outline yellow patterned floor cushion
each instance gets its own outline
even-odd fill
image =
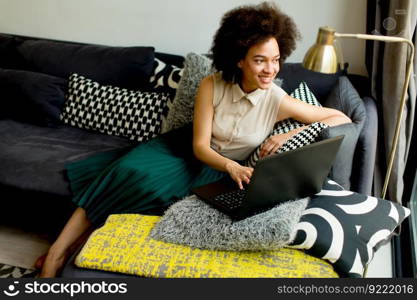
[[[274,278],[282,277],[289,278],[295,277],[299,278],[312,277],[338,277],[332,266],[323,260],[310,256],[299,250],[284,248],[278,251],[239,252],[204,250],[158,241],[150,238],[149,234],[154,225],[159,221],[160,217],[135,214],[110,215],[104,226],[96,230],[91,236],[77,257],[75,262],[78,267],[132,274],[148,277],[173,278]]]

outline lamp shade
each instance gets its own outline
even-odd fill
[[[334,44],[335,36],[335,30],[329,27],[321,27],[318,34],[316,43],[308,50],[304,58],[303,63],[303,67],[310,70],[318,72],[332,74],[330,73],[335,73],[339,70],[339,66],[337,50]]]

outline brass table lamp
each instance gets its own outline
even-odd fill
[[[410,40],[398,37],[373,35],[367,34],[348,34],[338,33],[333,29],[329,27],[320,27],[316,43],[307,52],[303,61],[303,66],[307,69],[318,72],[325,73],[335,73],[340,70],[341,60],[341,55],[334,43],[337,38],[350,38],[388,42],[406,43],[409,47],[406,69],[406,76],[400,100],[400,106],[397,115],[397,119],[395,131],[390,151],[388,164],[381,197],[385,198],[386,193],[393,165],[398,142],[406,97],[411,74],[414,54],[414,45]]]

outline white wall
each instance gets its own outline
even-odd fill
[[[205,53],[210,47],[212,37],[224,12],[238,5],[258,3],[260,0],[149,0],[4,0],[0,0],[0,32],[64,40],[124,46],[137,45],[152,45],[159,51],[184,55],[190,51]],[[276,0],[275,2],[288,14],[293,17],[303,37],[296,50],[287,61],[300,62],[305,52],[314,43],[319,26],[327,25],[333,27],[340,32],[365,32],[366,16],[366,0]],[[349,40],[341,42],[345,58],[350,64],[350,72],[366,74],[364,66],[364,41]]]

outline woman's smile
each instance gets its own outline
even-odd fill
[[[273,78],[270,76],[264,76],[260,75],[259,77],[261,82],[265,84],[270,84],[272,82]]]

